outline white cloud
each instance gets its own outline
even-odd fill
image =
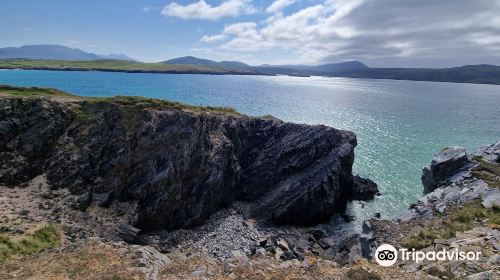
[[[223,31],[224,34],[230,34],[241,35],[245,32],[249,30],[254,30],[257,26],[257,24],[253,22],[240,22],[242,23],[237,23],[226,26]]]
[[[203,0],[185,5],[183,5],[173,2],[164,7],[161,15],[180,18],[185,20],[190,19],[217,20],[223,17],[236,17],[242,14],[251,14],[256,12],[256,9],[251,4],[251,0],[225,0],[218,6],[212,6]]]
[[[284,14],[278,4],[270,11],[278,11],[259,23],[251,22],[237,23],[225,27],[221,34],[226,35],[228,40],[220,45],[221,49],[235,52],[264,51],[276,49],[290,54],[291,60],[296,60],[322,63],[354,59],[361,60],[373,65],[414,66],[437,65],[438,60],[447,65],[473,63],[477,61],[486,61],[490,57],[500,61],[498,51],[500,47],[500,0],[477,0],[473,1],[461,0],[381,0],[377,1],[359,0],[325,0],[321,3],[289,14]],[[277,0],[268,9],[278,2],[286,2]]]
[[[222,34],[218,34],[220,35],[214,35],[212,36],[208,35],[204,35],[200,40],[201,42],[208,43],[212,43],[222,41],[227,38],[226,37],[226,36]]]
[[[276,13],[280,12],[285,8],[291,5],[297,1],[295,0],[275,0],[266,10],[266,12],[271,13]]]

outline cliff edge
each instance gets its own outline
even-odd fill
[[[83,211],[93,203],[106,208],[115,201],[138,201],[133,224],[145,230],[186,228],[202,224],[212,213],[237,201],[245,201],[245,215],[276,224],[293,224],[310,225],[326,221],[336,210],[342,210],[353,185],[352,167],[356,142],[354,133],[323,126],[316,126],[288,123],[273,119],[247,117],[227,108],[193,107],[172,102],[134,97],[86,98],[73,96],[54,90],[2,86],[0,92],[0,185],[14,186],[26,183],[39,175],[45,175],[50,189],[67,189],[73,194],[82,195],[73,206]]]

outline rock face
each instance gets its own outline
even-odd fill
[[[432,191],[437,188],[441,184],[446,183],[446,180],[452,175],[458,172],[462,168],[466,166],[469,161],[466,153],[464,148],[456,146],[454,147],[447,148],[440,152],[434,155],[434,157],[431,163],[423,169],[422,180],[424,188],[424,195]]]
[[[354,184],[351,193],[351,199],[356,200],[370,200],[374,199],[375,196],[380,194],[378,189],[378,185],[376,183],[369,179],[361,177],[357,175],[353,177],[353,180]]]
[[[278,224],[312,224],[327,220],[337,209],[341,209],[353,184],[352,168],[356,138],[353,133],[322,126],[310,126],[215,112],[207,113],[192,109],[179,109],[169,103],[147,100],[112,99],[104,101],[60,100],[35,97],[1,97],[0,105],[0,184],[15,185],[25,182],[44,172],[52,189],[67,188],[74,194],[94,193],[102,197],[112,193],[107,199],[138,200],[136,226],[147,230],[159,228],[172,229],[199,225],[214,212],[237,201],[246,201],[248,215]]]
[[[488,161],[500,163],[500,141],[496,142],[498,143],[482,147],[477,151],[474,154],[474,156],[478,156],[483,158]]]

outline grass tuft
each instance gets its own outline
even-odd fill
[[[479,166],[473,169],[471,174],[475,177],[484,181],[491,187],[500,188],[500,164],[486,161],[479,157],[474,158],[479,162]]]
[[[483,207],[479,200],[465,204],[460,208],[445,214],[440,217],[442,221],[442,225],[430,228],[430,227],[421,230],[417,233],[406,238],[405,243],[405,247],[410,248],[421,249],[432,245],[435,239],[447,239],[455,237],[457,232],[462,232],[470,229],[474,226],[474,222],[478,220],[487,220],[489,224],[500,225],[500,209],[495,208],[493,209],[487,209]]]
[[[6,85],[0,85],[0,93],[3,93],[16,96],[32,96],[39,95],[62,96],[71,96],[71,95],[59,90],[51,88],[29,87],[17,87]]]
[[[39,252],[43,249],[56,247],[56,246],[60,245],[60,238],[61,234],[59,229],[53,224],[48,224],[32,233],[28,234],[17,240],[14,239],[5,234],[0,234],[0,261],[5,260],[11,256],[16,255],[27,255]]]

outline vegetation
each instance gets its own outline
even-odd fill
[[[284,66],[249,66],[239,62],[219,62],[196,59],[179,58],[162,63],[144,63],[135,61],[102,59],[86,61],[72,60],[47,60],[25,59],[0,59],[0,69],[52,70],[73,71],[100,71],[119,72],[152,73],[219,74],[260,75],[282,75],[303,76],[316,75],[336,77],[382,79],[446,82],[463,83],[492,84],[500,84],[500,66],[490,65],[470,65],[459,67],[438,69],[420,68],[369,68],[365,65],[356,61],[316,66],[297,66],[292,65]]]
[[[153,106],[192,112],[199,113],[210,113],[227,115],[232,116],[243,116],[233,108],[226,107],[208,106],[194,106],[172,101],[135,96],[119,96],[103,98],[91,97],[83,97],[72,95],[56,89],[32,87],[17,87],[5,85],[0,85],[0,96],[4,95],[23,96],[32,97],[45,96],[68,97],[88,102],[90,104],[96,104],[109,102],[132,106]],[[68,110],[72,113],[75,118],[87,122],[93,120],[93,116],[88,115],[92,113],[82,104],[70,104]]]
[[[472,175],[477,178],[480,179],[484,180],[490,187],[493,187],[500,188],[500,164],[486,161],[479,157],[474,158],[479,162],[479,166],[475,168],[472,172]]]
[[[0,61],[0,69],[15,69],[38,70],[68,70],[91,71],[129,72],[160,73],[188,73],[211,74],[256,74],[252,70],[240,69],[237,70],[208,65],[184,65],[156,63],[145,63],[133,61],[115,60],[101,60],[81,61],[59,60],[43,60],[21,59],[5,59]]]
[[[6,95],[25,96],[47,95],[54,96],[71,96],[71,95],[59,90],[50,88],[28,87],[17,87],[6,85],[0,85],[0,94]]]
[[[421,229],[418,233],[406,238],[405,243],[406,247],[409,248],[421,249],[432,245],[435,239],[448,239],[456,236],[456,232],[461,232],[472,229],[474,221],[479,219],[488,221],[488,223],[498,225],[500,224],[500,209],[496,208],[491,209],[487,209],[483,207],[479,200],[462,205],[463,207],[449,211],[437,218],[443,224],[434,226],[429,226],[424,229]]]
[[[56,246],[60,245],[60,238],[61,234],[59,229],[54,224],[48,224],[20,238],[14,238],[5,234],[0,234],[0,261],[6,260],[8,258],[13,255],[27,255],[36,253],[43,249],[56,247]]]

